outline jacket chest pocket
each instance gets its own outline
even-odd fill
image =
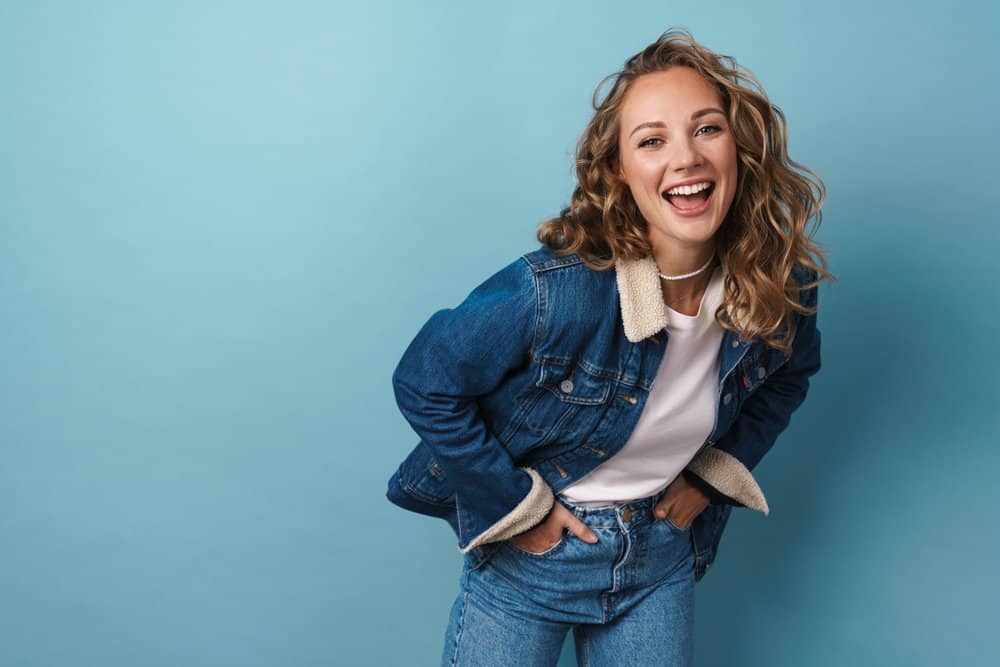
[[[578,363],[563,363],[550,360],[542,360],[536,382],[518,398],[524,415],[521,428],[529,435],[541,440],[535,444],[546,444],[554,440],[585,438],[595,429],[607,407],[614,383],[613,379],[590,372]]]

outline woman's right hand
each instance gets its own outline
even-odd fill
[[[537,553],[542,553],[555,545],[562,537],[562,530],[567,529],[574,535],[592,544],[598,542],[598,536],[591,529],[556,499],[546,519],[540,524],[530,530],[507,539],[521,550]]]

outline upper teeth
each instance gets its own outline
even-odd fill
[[[691,195],[706,189],[711,186],[711,182],[703,182],[691,185],[679,186],[667,191],[666,194],[673,195]]]

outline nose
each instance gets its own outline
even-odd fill
[[[675,150],[670,162],[672,167],[676,170],[683,170],[702,165],[703,159],[693,142],[689,140],[682,140],[675,143]]]

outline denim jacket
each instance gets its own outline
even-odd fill
[[[594,271],[575,254],[559,257],[544,246],[516,259],[478,285],[458,307],[436,311],[408,345],[391,378],[398,407],[420,439],[388,481],[387,499],[404,509],[445,519],[457,534],[459,551],[480,565],[494,552],[498,542],[539,525],[550,512],[556,493],[580,479],[621,450],[639,419],[668,343],[667,318],[655,259],[619,260],[612,270]],[[820,336],[815,317],[796,314],[797,332],[789,356],[759,341],[745,341],[728,329],[722,338],[716,427],[682,473],[712,500],[690,525],[698,581],[713,562],[730,511],[735,505],[769,513],[766,498],[751,473],[806,397],[810,377],[820,369]],[[815,279],[815,271],[797,264],[792,274],[800,282]],[[815,306],[817,289],[801,290],[800,303]],[[739,313],[725,312],[729,322],[738,322]]]

